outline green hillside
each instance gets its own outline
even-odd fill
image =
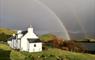
[[[0,44],[0,60],[95,60],[95,55],[88,54],[78,53],[66,51],[55,48],[50,48],[47,50],[45,50],[41,52],[35,53],[21,52],[14,50],[10,49],[7,45],[3,44]]]
[[[11,29],[5,28],[0,28],[0,33],[4,33],[8,35],[13,35],[11,34],[16,33],[16,31]]]
[[[50,34],[46,34],[39,36],[40,40],[44,42],[47,42],[55,39],[57,37],[55,35],[48,33]]]
[[[8,38],[10,38],[13,33],[16,33],[15,30],[4,28],[0,28],[0,43],[2,41],[3,42],[7,42]]]

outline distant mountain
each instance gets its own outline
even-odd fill
[[[16,33],[16,31],[11,29],[5,28],[0,28],[0,33],[3,33],[9,35],[13,35],[11,34]]]

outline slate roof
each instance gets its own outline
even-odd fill
[[[29,31],[22,31],[22,34],[24,35]]]
[[[28,38],[26,39],[30,42],[29,43],[41,42],[40,39],[39,39]]]
[[[35,42],[42,42],[38,39],[35,39],[31,38],[33,39],[29,38],[27,39],[30,43]],[[12,39],[16,39],[17,33],[15,37],[13,37],[13,36],[8,39],[10,42]],[[29,31],[22,31],[21,34],[22,32],[23,36]],[[19,40],[21,39],[20,37]]]
[[[29,31],[22,31],[23,36]],[[36,35],[38,36],[37,33]]]
[[[16,35],[14,38],[13,36],[9,38],[8,41],[11,41],[12,39],[16,39]]]

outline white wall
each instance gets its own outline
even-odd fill
[[[21,42],[20,38],[24,35],[20,33],[17,35],[17,40],[18,38],[17,43],[17,49],[20,49],[21,47]]]
[[[21,47],[21,40],[17,40],[17,49],[20,49]]]
[[[17,49],[17,40],[16,39],[12,39],[12,48]]]
[[[24,36],[21,40],[21,51],[28,51],[28,45],[27,36]]]
[[[38,43],[30,43],[29,46],[29,52],[41,52],[42,50],[42,43],[40,42]],[[33,46],[36,45],[36,47]]]

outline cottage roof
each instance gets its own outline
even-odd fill
[[[16,36],[12,37],[14,36],[11,37],[7,40],[11,41],[12,39],[16,39]]]
[[[41,42],[40,39],[39,39],[28,38],[26,39],[30,42],[29,43]]]
[[[22,34],[24,35],[29,31],[22,31]]]

